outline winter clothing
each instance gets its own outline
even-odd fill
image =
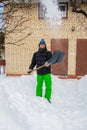
[[[43,44],[46,46],[45,40],[43,39],[42,38],[39,44],[39,47],[42,43]]]
[[[35,52],[33,55],[32,61],[30,66],[29,69],[32,69],[32,71],[35,66],[38,67],[42,65],[48,60],[50,59],[52,55],[50,51],[47,51],[47,50],[46,46],[44,49],[40,49],[39,47],[39,51]],[[51,69],[49,65],[48,67],[44,67],[38,70],[37,69],[37,74],[43,75],[46,74],[51,73]]]
[[[51,97],[52,87],[51,75],[50,74],[47,74],[43,75],[37,75],[37,83],[36,92],[36,96],[38,96],[42,97],[43,96],[42,93],[43,82],[44,80],[46,88],[45,93],[45,98],[49,100],[50,100]]]
[[[51,65],[47,62],[45,62],[45,67],[49,67]]]
[[[46,44],[44,39],[41,39],[40,43],[39,44],[39,50],[33,54],[33,55],[31,63],[29,67],[30,71],[31,69],[32,71],[35,66],[38,67],[44,64],[46,64],[46,66],[42,68],[37,70],[37,81],[36,92],[36,96],[38,96],[42,97],[43,95],[42,94],[43,86],[43,82],[45,82],[46,89],[45,90],[45,98],[49,100],[50,100],[52,91],[52,86],[51,88],[52,85],[51,76],[50,72],[51,74],[51,66],[46,63],[46,61],[50,59],[52,56],[51,52],[47,50]],[[45,46],[42,48],[41,49],[40,44],[44,44]]]
[[[26,73],[31,74],[32,70],[33,69],[28,69],[30,70]]]

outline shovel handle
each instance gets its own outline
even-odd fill
[[[41,68],[45,67],[45,64],[42,65],[32,70],[31,74],[37,70],[41,69]]]

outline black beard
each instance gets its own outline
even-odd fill
[[[46,47],[44,48],[39,48],[39,51],[42,53],[48,50],[47,49]]]

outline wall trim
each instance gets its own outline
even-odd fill
[[[61,79],[81,79],[83,77],[81,76],[72,75],[62,76],[58,75],[57,77]],[[30,75],[28,74],[6,74],[6,76],[14,76],[12,77],[19,76],[25,76],[23,75],[28,76]]]

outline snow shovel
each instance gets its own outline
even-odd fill
[[[64,57],[65,53],[64,51],[57,50],[56,52],[55,50],[51,58],[47,61],[49,65],[56,64],[60,63],[60,61],[61,63]],[[45,64],[44,64],[40,66],[34,69],[33,69],[31,73],[33,73],[33,72],[42,68],[45,67]]]

